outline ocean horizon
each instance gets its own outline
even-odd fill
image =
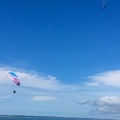
[[[32,116],[18,115],[0,115],[0,120],[118,120],[116,119],[110,119],[96,118],[84,118],[70,117],[63,117],[49,116]]]

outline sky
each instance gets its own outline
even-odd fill
[[[90,118],[120,118],[120,46],[120,0],[0,0],[0,72],[0,115],[24,115],[47,116],[69,117]],[[21,85],[18,86],[10,79],[6,75],[10,70],[16,73],[20,80]],[[102,3],[105,2],[106,8],[104,11],[102,8]],[[13,89],[15,89],[17,93],[13,94]]]

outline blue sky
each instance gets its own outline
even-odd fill
[[[0,2],[0,32],[1,30],[0,39],[1,40],[0,47],[0,85],[1,83],[0,92],[0,99],[1,105],[0,114],[21,115],[63,116],[68,117],[79,117],[112,118],[119,118],[120,110],[120,96],[119,92],[120,88],[120,40],[120,23],[119,25],[120,17],[120,0],[58,0],[2,0]],[[16,86],[5,74],[10,71],[14,71],[20,79],[21,83],[20,87]],[[102,11],[102,1],[106,1],[106,9]],[[13,89],[16,89],[17,93],[15,94],[12,93]]]

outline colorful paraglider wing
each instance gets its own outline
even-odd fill
[[[10,72],[6,74],[8,75],[7,76],[11,78],[18,86],[20,85],[20,81],[16,74],[14,72]]]

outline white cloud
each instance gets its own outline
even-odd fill
[[[10,81],[6,75],[6,73],[9,71],[7,69],[1,68],[0,69],[0,85],[1,83],[6,84],[10,83]]]
[[[101,73],[91,76],[87,77],[93,81],[87,85],[91,84],[90,85],[92,84],[94,85],[97,84],[95,85],[101,84],[106,85],[119,86],[120,86],[120,70],[116,70],[112,71],[109,71]]]
[[[27,73],[29,72],[24,72],[20,70],[11,68],[0,68],[0,84],[3,85],[9,85],[13,84],[11,79],[6,76],[6,73],[10,71],[14,71],[18,76],[20,80],[21,84],[21,86],[28,87],[33,87],[42,89],[51,90],[57,90],[61,88],[59,87],[63,87],[59,84],[61,84],[55,77],[48,75],[40,75],[34,72],[31,72]]]
[[[85,85],[90,86],[98,86],[100,84],[97,82],[90,82],[92,83],[88,82],[86,83],[85,84]]]
[[[92,110],[92,112],[100,113],[105,114],[120,114],[120,98],[115,96],[104,96],[106,97],[101,97],[95,100],[87,100],[83,102],[79,103],[80,105],[87,104],[92,106],[96,108],[95,110]]]
[[[60,85],[59,87],[59,81],[54,77],[48,75],[44,76],[39,75],[35,73],[23,73],[17,72],[17,73],[19,76],[21,80],[22,86],[33,87],[39,88],[42,89],[56,90],[59,89]]]
[[[34,101],[52,101],[58,99],[56,97],[50,96],[36,96],[31,99]]]
[[[30,102],[35,101],[41,102],[44,101],[53,101],[55,102],[62,101],[62,103],[70,103],[78,101],[79,99],[83,100],[85,99],[96,98],[96,96],[105,96],[98,99],[92,100],[87,100],[78,104],[85,104],[89,105],[93,107],[93,109],[95,108],[94,112],[103,113],[109,114],[107,113],[115,114],[119,114],[120,108],[120,99],[119,97],[111,96],[112,95],[116,95],[116,90],[113,91],[111,90],[109,93],[103,89],[101,90],[101,86],[98,85],[102,84],[107,85],[118,85],[120,86],[120,70],[104,72],[104,73],[97,74],[87,77],[91,79],[91,82],[86,82],[85,80],[87,86],[86,86],[83,84],[65,84],[60,82],[56,77],[49,75],[42,75],[32,71],[33,72],[27,72],[23,70],[10,68],[0,68],[0,82],[1,86],[3,85],[3,88],[1,87],[0,88],[2,90],[4,89],[5,92],[2,92],[0,100],[4,100],[10,97],[5,94],[11,95],[11,99],[9,100],[16,99],[22,99],[24,102],[26,99],[27,103],[29,100]],[[6,75],[6,73],[9,71],[13,71],[17,74],[20,79],[21,84],[21,88],[18,87],[14,89],[16,90],[18,88],[17,93],[20,93],[13,95],[13,94],[10,89],[6,89],[6,86],[4,88],[4,85],[9,85],[11,86],[12,82],[15,85]],[[111,86],[110,87],[109,86],[105,86],[105,88],[109,88],[111,89]],[[90,86],[98,86],[96,87],[88,87]],[[18,97],[14,97],[17,95],[18,95]],[[112,94],[111,93],[111,91],[112,91]],[[24,100],[23,98],[24,95]]]
[[[79,89],[80,88],[79,85],[71,84],[65,84],[59,81],[56,77],[49,75],[38,74],[38,73],[31,71],[32,72],[27,72],[23,70],[19,69],[6,67],[7,68],[0,68],[0,84],[3,85],[15,85],[13,81],[9,78],[8,77],[7,75],[6,77],[6,73],[10,71],[14,71],[16,73],[20,80],[21,84],[20,86],[23,87],[38,88],[38,89],[47,90],[62,91],[74,91]]]
[[[10,98],[10,96],[8,95],[4,96],[0,96],[0,101],[2,101],[2,100]]]

